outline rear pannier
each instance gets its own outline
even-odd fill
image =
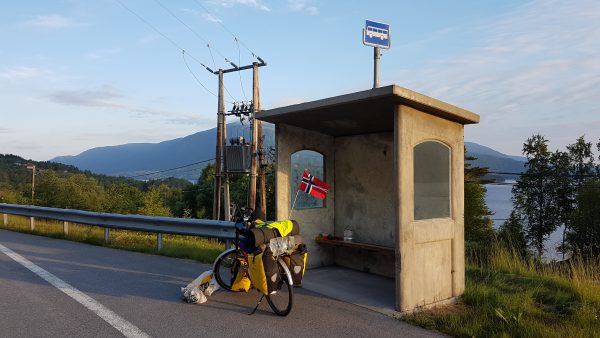
[[[277,290],[279,272],[276,259],[271,253],[269,249],[264,250],[266,251],[248,255],[248,260],[250,275],[253,284],[256,289],[266,295],[270,294],[272,291]]]
[[[291,255],[283,257],[285,262],[289,268],[294,286],[301,286],[301,282],[306,268],[306,264],[307,256],[308,252],[305,244],[297,245],[297,248]]]

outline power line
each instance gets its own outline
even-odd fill
[[[192,28],[176,15],[174,13],[158,0],[154,0],[158,5],[184,26],[198,38],[204,42],[209,50],[210,51],[212,47],[216,52],[224,58],[226,62],[230,63],[229,62],[228,58],[223,55],[219,50],[211,46],[209,42]]]
[[[198,84],[204,88],[207,92],[216,97],[218,97],[218,96],[207,88],[199,79],[193,71],[189,65],[187,61],[185,56],[186,54],[185,50],[182,50],[182,56],[184,63],[186,66],[191,75],[192,75]]]
[[[251,55],[259,61],[264,62],[259,56],[255,53],[242,41],[229,29],[226,27],[224,23],[220,20],[215,20],[218,24],[222,26],[228,33],[232,35],[236,41],[240,43],[249,51]],[[207,9],[200,1],[196,0],[194,0],[198,6],[199,6],[210,15],[214,17],[214,14]]]
[[[185,49],[183,48],[172,39],[162,32],[149,22],[130,8],[125,5],[121,0],[116,0],[120,5],[157,33],[168,41],[176,48],[185,53]],[[210,72],[212,73],[214,72],[203,63],[192,55],[188,53],[188,54],[193,60],[197,62]],[[216,97],[217,95],[208,90],[206,86],[195,76],[197,82],[201,84],[202,87],[212,95]],[[188,68],[189,70],[189,65]]]
[[[526,176],[545,176],[549,177],[554,175],[552,175],[542,174],[533,174],[520,172],[499,172],[489,171],[486,173],[490,174],[505,175]],[[577,178],[591,178],[598,177],[598,175],[591,174],[581,175],[574,175],[564,174],[562,175],[555,175],[553,176],[556,177]]]
[[[238,72],[240,83],[240,84],[244,98],[247,102],[247,97],[245,93],[245,92],[241,75],[241,72]],[[238,52],[238,64],[241,64],[241,54],[239,44],[237,37],[235,39],[234,37],[237,46]]]
[[[127,176],[125,177],[131,178],[135,178],[139,177],[148,176],[155,174],[162,173],[175,170],[184,168],[203,163],[207,162],[212,161],[215,159],[213,158],[184,165],[182,166],[171,168],[143,174],[131,176]]]
[[[238,67],[232,62],[217,49],[211,46],[211,44],[195,30],[176,15],[162,3],[158,0],[154,0],[158,5],[184,26],[198,38],[203,41],[208,49],[215,68],[217,67],[212,53],[213,48],[226,62],[235,67]],[[232,100],[237,101],[231,94],[224,84],[224,87],[226,91]]]

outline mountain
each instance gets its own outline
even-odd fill
[[[465,142],[467,154],[476,158],[477,160],[469,161],[473,166],[486,167],[492,172],[501,172],[520,173],[525,171],[525,164],[526,160],[524,157],[507,155],[499,152],[491,148],[472,142]],[[516,179],[519,175],[506,175],[492,174],[488,177],[501,181],[508,179]]]
[[[73,156],[59,156],[50,161],[71,165],[83,170],[88,170],[95,173],[116,176],[138,176],[137,179],[163,178],[171,176],[195,181],[206,163],[190,164],[215,158],[216,127],[184,137],[157,143],[136,143],[94,148]],[[524,168],[524,158],[503,154],[491,148],[472,142],[465,142],[467,153],[478,158],[471,163],[475,166],[487,167],[494,172],[522,172]],[[231,123],[227,125],[227,136],[245,136],[248,140],[251,134],[247,126],[242,126],[238,123]],[[274,146],[274,124],[263,123],[266,148]],[[146,174],[178,167],[184,167],[179,169],[145,176]],[[517,176],[495,175],[496,179],[513,179]]]
[[[74,156],[63,156],[55,157],[51,161],[70,165],[96,173],[117,176],[136,176],[143,179],[171,176],[189,179],[193,181],[197,180],[200,170],[206,163],[188,166],[190,164],[215,158],[216,127],[184,137],[157,143],[133,143],[121,145],[93,148]],[[239,122],[227,124],[227,133],[228,137],[239,136],[244,136],[248,139],[250,135],[248,126],[241,126]],[[274,126],[263,122],[263,127],[265,139],[265,148],[274,145]],[[151,176],[138,176],[153,172],[175,168],[182,166],[186,166],[181,169]]]

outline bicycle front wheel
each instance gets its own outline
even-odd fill
[[[240,266],[239,262],[236,257],[235,249],[230,249],[219,256],[215,262],[214,267],[214,276],[216,280],[220,287],[231,292],[232,286]]]
[[[287,276],[285,272],[285,268],[279,259],[278,264],[279,273],[277,275],[277,286],[275,290],[268,295],[265,296],[267,300],[274,313],[280,316],[286,316],[290,313],[292,306],[293,300],[293,296],[292,287],[289,283]]]

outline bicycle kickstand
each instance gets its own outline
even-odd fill
[[[264,294],[263,294],[255,307],[248,315],[253,315],[257,310],[262,301],[265,296]]]

